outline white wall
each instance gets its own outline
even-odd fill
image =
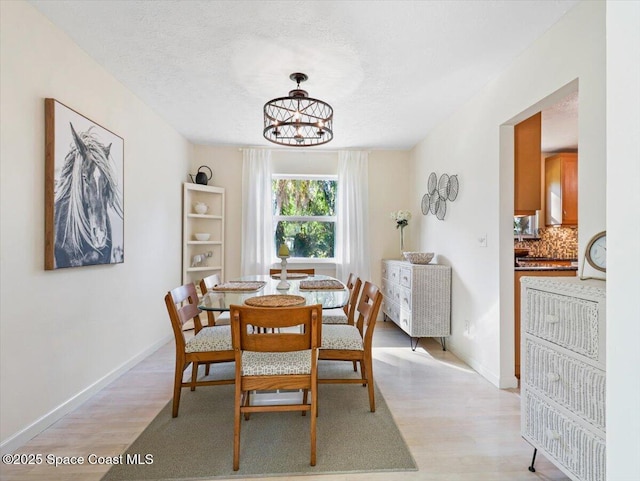
[[[26,2],[4,2],[0,2],[0,86],[0,174],[1,264],[0,325],[0,433],[3,453],[20,445],[88,397],[124,369],[171,338],[170,326],[163,300],[165,292],[180,283],[181,183],[189,166],[190,144],[83,52],[69,38]],[[124,138],[125,260],[124,264],[44,271],[44,97],[54,97]]]
[[[605,51],[605,2],[584,2],[579,4],[517,58],[511,66],[463,107],[432,131],[412,152],[413,206],[418,206],[430,172],[459,174],[460,196],[448,206],[446,220],[440,222],[432,216],[420,218],[420,250],[436,251],[439,261],[453,266],[452,319],[452,336],[448,344],[455,353],[494,384],[503,387],[515,386],[513,355],[513,249],[512,224],[513,202],[513,144],[508,135],[513,125],[535,111],[531,106],[551,103],[561,87],[566,94],[577,86],[574,80],[579,78],[579,137],[580,165],[579,169],[580,255],[589,237],[605,228]],[[480,247],[477,239],[487,233],[488,247]]]
[[[640,375],[640,350],[638,346],[640,339],[640,256],[636,255],[640,234],[640,163],[640,43],[640,2],[608,1],[607,6],[607,231],[608,256],[607,263],[607,480],[632,481],[638,479],[638,455],[640,451]]]
[[[392,210],[407,209],[409,204],[408,180],[409,174],[409,156],[407,151],[372,151],[369,155],[369,215],[372,281],[380,285],[381,280],[380,265],[381,258],[399,257],[399,235],[388,215]],[[208,165],[214,172],[212,185],[221,186],[226,188],[225,263],[225,275],[229,280],[240,276],[241,217],[242,213],[242,151],[237,147],[213,146],[197,145],[194,149],[194,155],[190,172],[195,173],[200,165]],[[337,152],[332,152],[294,149],[290,151],[275,149],[272,154],[274,172],[293,174],[337,174]],[[331,265],[309,263],[304,266],[316,267],[317,272],[335,276],[335,266]],[[410,234],[412,226],[407,229],[406,234]]]

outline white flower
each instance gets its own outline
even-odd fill
[[[396,222],[396,228],[405,227],[408,225],[408,221],[412,218],[411,212],[406,210],[398,210],[400,211],[390,213],[390,218]]]

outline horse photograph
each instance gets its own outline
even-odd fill
[[[115,264],[124,262],[124,243],[123,173],[124,141],[120,137],[53,99],[45,99],[46,162],[45,167],[45,270],[103,264]]]

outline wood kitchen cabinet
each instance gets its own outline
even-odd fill
[[[546,226],[574,226],[578,224],[578,153],[559,153],[545,159],[545,188],[546,210]]]
[[[518,216],[535,215],[536,211],[541,209],[541,114],[540,112],[514,126],[514,157],[515,161],[514,194],[514,215]]]

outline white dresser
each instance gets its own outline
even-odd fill
[[[382,305],[383,314],[392,320],[411,337],[416,339],[416,343],[411,345],[414,350],[420,337],[441,337],[444,349],[444,337],[450,335],[451,331],[450,323],[451,301],[451,267],[434,264],[420,265],[398,260],[382,260],[382,290],[384,298]]]
[[[606,327],[605,320],[606,282],[593,280],[584,281],[574,278],[523,277],[521,281],[522,304],[521,319],[521,352],[522,358],[521,381],[521,435],[574,481],[605,481],[605,441],[606,437],[605,408],[605,341]]]

